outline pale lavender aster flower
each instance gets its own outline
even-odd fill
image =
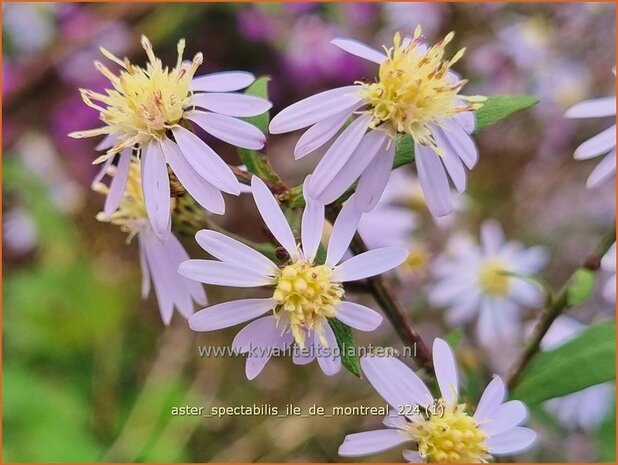
[[[384,420],[385,429],[364,432],[347,435],[339,449],[339,456],[355,457],[379,453],[399,446],[411,444],[417,450],[405,449],[402,456],[409,462],[456,463],[469,463],[486,462],[494,456],[510,455],[522,452],[533,446],[537,436],[533,430],[520,426],[528,417],[527,407],[521,402],[516,400],[506,401],[506,385],[500,377],[495,376],[484,391],[473,415],[466,403],[460,401],[458,372],[453,351],[443,339],[435,338],[433,346],[433,358],[440,396],[435,398],[420,378],[402,362],[396,358],[370,356],[361,358],[361,364],[365,377],[392,408],[391,412]]]
[[[581,391],[547,401],[544,405],[547,410],[552,413],[565,428],[592,431],[600,424],[609,412],[614,394],[614,387],[612,383],[604,383],[589,387]],[[563,315],[556,319],[542,340],[541,345],[543,350],[556,349],[576,337],[576,336],[587,327],[573,318]]]
[[[601,268],[611,274],[604,286],[603,291],[603,295],[606,300],[611,303],[616,303],[616,243],[614,243],[607,253],[603,256],[601,263]]]
[[[142,272],[142,297],[146,298],[150,292],[152,282],[162,319],[165,325],[170,325],[175,307],[184,318],[189,318],[194,312],[194,302],[202,306],[207,304],[207,298],[202,285],[183,277],[176,271],[179,265],[190,257],[174,234],[170,234],[165,242],[161,241],[154,232],[147,216],[140,177],[139,162],[129,159],[129,166],[126,170],[112,166],[108,167],[106,173],[100,173],[92,184],[94,190],[107,194],[106,206],[111,195],[119,195],[118,208],[108,215],[102,212],[96,216],[98,220],[118,225],[128,235],[127,242],[136,236],[139,244],[140,263]],[[104,175],[112,173],[111,185],[109,188],[100,182]],[[127,187],[122,191],[113,185],[123,183]],[[127,179],[117,178],[127,172]],[[124,156],[121,163],[128,159]]]
[[[301,225],[301,245],[297,245],[296,239],[279,205],[262,180],[254,176],[252,180],[252,194],[260,214],[273,235],[290,256],[289,262],[280,268],[268,258],[244,244],[215,231],[203,230],[195,234],[199,245],[218,260],[189,260],[180,265],[179,271],[183,276],[208,284],[236,287],[274,287],[272,297],[229,301],[199,311],[188,321],[193,331],[213,331],[255,319],[237,334],[233,342],[234,349],[241,353],[247,353],[246,374],[249,379],[256,377],[271,357],[273,349],[283,349],[294,343],[306,350],[301,353],[294,352],[293,362],[297,364],[306,364],[316,358],[323,372],[330,376],[340,371],[341,361],[336,351],[337,341],[327,319],[334,318],[360,331],[373,331],[383,319],[381,315],[368,307],[344,300],[344,283],[376,275],[392,269],[406,259],[406,249],[387,247],[370,251],[340,262],[356,230],[359,214],[353,204],[354,197],[348,200],[333,226],[324,264],[317,263],[316,259],[324,224],[324,207],[309,199],[302,216]],[[262,316],[271,310],[273,315]]]
[[[480,246],[468,237],[454,236],[448,246],[447,252],[435,261],[432,268],[435,281],[429,292],[428,298],[432,305],[440,307],[447,307],[446,318],[449,325],[456,327],[470,321],[478,315],[477,328],[477,335],[481,343],[487,346],[517,341],[522,333],[520,311],[522,307],[538,308],[543,302],[543,291],[539,285],[531,281],[524,275],[534,275],[544,267],[548,260],[546,250],[539,246],[526,248],[519,242],[505,240],[501,225],[496,220],[487,220],[481,226]]]
[[[480,107],[483,97],[466,97],[458,94],[465,83],[449,68],[464,55],[462,49],[450,60],[444,60],[445,47],[453,39],[453,32],[431,48],[425,45],[418,27],[413,37],[404,39],[397,33],[394,38],[394,46],[384,53],[354,40],[338,38],[331,42],[345,51],[379,65],[378,80],[372,83],[358,81],[353,85],[332,89],[307,98],[286,108],[272,119],[269,131],[274,134],[289,132],[311,126],[299,139],[294,150],[295,158],[303,157],[329,142],[353,115],[355,119],[334,141],[317,166],[308,185],[309,196],[324,204],[332,203],[358,179],[356,206],[365,212],[374,209],[389,179],[395,155],[395,140],[403,133],[414,139],[416,167],[429,209],[435,216],[445,216],[453,211],[448,176],[460,193],[466,188],[465,166],[472,168],[478,160],[478,151],[470,135],[475,127],[474,110]]]
[[[196,54],[191,62],[183,62],[184,40],[178,42],[178,59],[174,68],[169,69],[156,57],[148,39],[142,35],[142,44],[150,60],[144,69],[132,64],[127,59],[121,60],[105,49],[101,49],[102,54],[122,68],[118,76],[97,61],[94,65],[114,86],[104,94],[82,89],[82,97],[85,103],[100,112],[100,119],[105,123],[104,127],[71,133],[76,138],[107,135],[96,149],[107,151],[95,163],[105,162],[120,154],[119,178],[125,179],[128,164],[122,162],[135,150],[141,161],[143,189],[148,217],[158,237],[165,238],[169,233],[171,225],[170,210],[170,189],[167,167],[168,163],[180,182],[197,202],[212,213],[223,214],[225,207],[222,192],[238,195],[241,191],[239,183],[227,164],[203,141],[181,123],[193,122],[215,137],[238,147],[249,149],[261,149],[266,138],[260,129],[238,118],[262,114],[272,106],[267,100],[234,92],[249,86],[255,79],[251,73],[237,71],[215,73],[193,78],[202,60],[201,53]],[[106,216],[114,211],[121,195],[115,195],[116,203],[110,203],[105,211]],[[121,185],[117,188],[121,191],[125,188]]]
[[[586,185],[589,188],[593,188],[614,177],[616,170],[616,123],[600,133],[581,144],[576,150],[574,154],[574,158],[580,160],[603,156],[602,160],[591,173],[587,180]],[[567,110],[564,117],[571,118],[583,118],[614,117],[615,121],[616,111],[616,96],[588,100],[578,103]]]

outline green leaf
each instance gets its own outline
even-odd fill
[[[515,113],[531,107],[539,102],[535,97],[523,95],[499,95],[488,97],[481,108],[475,112],[476,124],[475,132],[478,132],[495,123]],[[393,168],[397,168],[403,165],[414,162],[414,143],[412,137],[408,135],[402,135],[397,140],[395,159]]]
[[[328,321],[335,335],[340,352],[343,366],[349,371],[357,377],[361,376],[360,364],[355,345],[352,331],[350,327],[339,321],[334,318],[330,318]]]
[[[598,445],[598,461],[608,463],[616,463],[616,415],[614,406],[612,406],[607,415],[600,425],[596,433],[596,437]]]
[[[568,284],[567,292],[568,306],[574,306],[579,305],[587,301],[593,294],[596,288],[597,278],[596,273],[585,268],[579,268],[573,275]]]
[[[476,122],[475,132],[478,132],[495,123],[509,116],[514,113],[527,109],[535,105],[539,102],[535,97],[524,95],[499,95],[488,97],[481,108],[475,112]]]
[[[582,390],[588,387],[615,379],[615,368],[616,350],[615,346],[616,334],[615,321],[588,327],[574,339],[555,349],[536,354],[523,374],[520,382],[513,391],[513,397],[521,400],[529,404],[535,404],[552,398],[559,397]]]
[[[461,341],[464,335],[463,328],[459,328],[455,329],[445,336],[446,341],[454,351]]]
[[[271,167],[266,156],[258,151],[241,148],[237,148],[237,152],[242,162],[247,168],[248,171],[266,180],[274,182],[280,182],[280,180]],[[263,76],[255,80],[250,87],[246,89],[245,94],[268,99],[268,83],[271,77]],[[269,111],[257,116],[244,118],[245,121],[255,126],[266,134],[268,131],[268,127],[270,120],[270,116]]]

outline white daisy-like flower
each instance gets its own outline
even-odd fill
[[[385,49],[385,53],[353,40],[338,38],[331,43],[350,53],[379,65],[377,80],[373,82],[363,82],[322,92],[294,104],[282,111],[272,119],[269,130],[273,134],[284,133],[311,126],[299,139],[294,151],[295,157],[300,158],[324,145],[354,116],[354,120],[335,140],[317,166],[308,185],[308,195],[324,204],[332,203],[358,179],[356,205],[363,211],[370,211],[375,207],[388,181],[395,155],[396,139],[403,134],[411,136],[414,142],[415,158],[419,178],[430,210],[436,217],[451,214],[452,206],[448,175],[459,192],[464,192],[466,185],[465,166],[472,168],[478,160],[478,151],[470,135],[475,127],[474,110],[480,107],[484,97],[468,97],[458,94],[467,81],[461,79],[449,68],[463,56],[463,48],[449,60],[444,59],[446,45],[453,39],[453,33],[448,34],[442,41],[430,47],[424,44],[419,27],[411,38],[404,39],[395,33],[393,47]]]
[[[495,456],[510,455],[522,452],[533,446],[537,435],[533,430],[520,426],[528,418],[527,407],[521,402],[516,400],[506,401],[506,387],[501,377],[495,376],[483,392],[475,412],[471,414],[469,406],[460,400],[458,372],[453,352],[444,340],[436,338],[433,345],[433,358],[440,396],[436,399],[420,378],[402,362],[396,358],[368,356],[361,359],[361,366],[368,381],[392,408],[391,412],[384,420],[385,429],[364,432],[347,435],[339,449],[339,456],[355,457],[379,453],[402,445],[413,444],[416,450],[404,449],[403,456],[408,462],[455,463],[473,463],[486,462]]]
[[[554,415],[565,428],[572,429],[594,430],[605,418],[611,406],[615,388],[612,383],[602,383],[562,397],[551,399],[544,404],[546,409]],[[576,336],[587,327],[573,318],[563,315],[556,319],[540,343],[543,350],[555,349],[576,337]]]
[[[616,303],[616,244],[615,242],[601,260],[601,268],[610,274],[610,275],[603,289],[603,295],[606,300],[611,303]]]
[[[168,165],[190,195],[208,211],[221,214],[226,210],[222,192],[238,195],[240,191],[239,182],[225,162],[204,142],[186,127],[193,122],[215,137],[236,146],[249,149],[261,149],[265,142],[265,135],[254,126],[237,118],[260,115],[272,107],[269,101],[260,98],[233,92],[249,86],[255,79],[251,73],[237,71],[215,73],[193,78],[203,59],[201,53],[196,54],[191,62],[183,61],[184,39],[178,42],[178,59],[174,68],[165,67],[155,55],[148,39],[142,35],[142,43],[149,60],[145,68],[134,65],[127,59],[122,60],[102,48],[102,54],[122,68],[117,76],[100,62],[95,62],[96,67],[111,83],[114,89],[107,89],[103,94],[82,88],[81,93],[84,103],[100,112],[100,119],[105,125],[99,128],[71,133],[71,137],[78,138],[106,135],[96,149],[106,151],[95,163],[105,162],[104,171],[119,154],[118,180],[126,180],[128,161],[134,152],[141,161],[143,189],[147,212],[155,233],[161,238],[167,236],[171,228]],[[113,200],[108,202],[103,213],[108,216],[117,208],[125,186],[124,182],[116,182],[111,193]]]
[[[126,179],[121,180],[126,186],[118,202],[118,208],[109,215],[102,212],[97,215],[97,219],[120,226],[121,230],[128,233],[128,242],[134,237],[138,238],[141,270],[142,270],[142,297],[146,298],[150,292],[151,282],[153,285],[161,316],[165,326],[170,324],[175,307],[186,320],[194,313],[194,302],[202,306],[207,304],[207,298],[202,285],[183,277],[176,271],[179,265],[190,257],[174,234],[170,234],[165,242],[161,241],[154,232],[147,216],[141,183],[139,161],[129,159],[129,166],[123,171],[111,167],[96,179],[93,185],[94,190],[107,194],[107,203],[110,197],[110,191],[122,173],[126,173]],[[110,189],[100,182],[102,176],[111,172],[113,176]]]
[[[315,263],[324,224],[324,207],[309,199],[301,220],[301,245],[297,244],[295,237],[279,205],[264,183],[254,176],[251,183],[253,196],[259,212],[272,234],[290,256],[289,261],[280,267],[263,255],[244,244],[215,231],[204,230],[197,233],[195,238],[201,247],[218,260],[189,260],[180,265],[179,272],[185,277],[208,284],[237,287],[273,287],[272,297],[225,302],[199,311],[188,321],[193,331],[213,331],[256,319],[238,333],[233,342],[233,348],[240,353],[247,353],[246,374],[250,380],[259,374],[272,355],[272,348],[286,348],[295,342],[303,351],[294,351],[293,363],[306,364],[316,358],[322,370],[329,376],[337,373],[341,366],[335,335],[328,322],[332,317],[360,331],[372,331],[382,322],[382,316],[368,307],[344,300],[345,292],[344,283],[376,275],[396,267],[406,259],[406,249],[391,247],[376,249],[353,257],[340,263],[356,230],[359,214],[353,204],[353,196],[345,205],[333,226],[324,264]],[[272,311],[272,315],[261,316]]]
[[[616,170],[616,123],[600,133],[581,144],[576,150],[573,157],[578,160],[583,160],[600,156],[604,157],[591,173],[587,180],[586,185],[589,188],[597,187],[607,180],[614,177]],[[616,96],[592,99],[581,102],[569,108],[565,114],[566,118],[587,118],[614,117],[615,121],[616,111]]]
[[[539,246],[526,248],[519,242],[505,240],[501,225],[496,220],[487,220],[481,225],[480,246],[468,237],[454,236],[449,245],[447,252],[434,262],[432,271],[436,281],[429,292],[428,298],[432,305],[440,307],[448,307],[446,318],[449,324],[456,327],[468,322],[478,315],[477,334],[481,343],[488,346],[509,341],[516,341],[521,335],[520,311],[522,307],[539,307],[543,302],[543,291],[538,284],[518,275],[529,275],[538,273],[549,260],[545,249]]]

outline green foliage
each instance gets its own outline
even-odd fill
[[[616,420],[615,405],[612,405],[607,416],[600,425],[596,433],[596,437],[598,445],[598,461],[608,463],[616,463]]]
[[[248,171],[259,176],[263,179],[273,182],[280,182],[280,180],[271,167],[265,155],[257,151],[242,148],[238,148],[237,151],[241,160],[246,166]],[[268,99],[268,83],[271,79],[267,76],[262,76],[255,81],[245,92],[246,94]],[[270,120],[270,116],[269,111],[257,116],[245,118],[244,120],[255,126],[264,133],[268,133],[268,127]]]
[[[354,337],[351,328],[338,320],[332,318],[328,320],[330,325],[334,332],[340,350],[342,363],[345,368],[357,377],[361,377],[361,372],[359,359],[355,349]]]
[[[585,268],[579,268],[573,275],[568,284],[567,291],[567,301],[569,306],[573,306],[580,305],[587,301],[592,295],[596,288],[597,278],[596,273]]]
[[[460,327],[453,330],[448,334],[444,337],[446,341],[452,349],[455,350],[461,341],[463,337],[464,333],[463,328]]]
[[[475,112],[476,122],[475,132],[478,132],[495,123],[515,113],[530,108],[539,102],[535,97],[523,95],[498,95],[488,97],[481,108]],[[394,168],[414,162],[414,144],[412,138],[407,135],[398,137],[394,164]]]
[[[553,350],[541,352],[535,355],[522,375],[521,380],[512,393],[514,398],[522,400],[529,404],[535,404],[552,398],[559,397],[582,390],[591,386],[615,379],[615,365],[616,355],[615,344],[616,336],[615,321],[589,327],[581,332],[576,338]]]

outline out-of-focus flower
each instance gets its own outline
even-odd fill
[[[506,386],[500,377],[495,376],[482,394],[475,412],[471,415],[467,403],[460,403],[458,372],[453,352],[444,340],[436,338],[433,345],[433,357],[436,375],[441,395],[436,399],[418,376],[402,362],[395,358],[369,356],[361,358],[361,365],[366,378],[392,408],[391,412],[384,420],[385,429],[347,435],[339,449],[339,455],[351,457],[363,456],[385,451],[407,443],[415,443],[416,450],[403,450],[403,457],[410,462],[455,463],[469,463],[486,462],[494,456],[511,455],[531,448],[537,436],[533,430],[519,425],[528,419],[527,407],[521,402],[516,400],[506,401]]]
[[[98,213],[97,220],[119,225],[122,231],[128,233],[127,242],[137,235],[142,275],[142,298],[148,297],[152,281],[161,316],[165,326],[170,324],[175,307],[184,318],[189,318],[194,312],[194,302],[202,306],[207,304],[207,299],[203,288],[200,284],[185,278],[177,273],[178,265],[189,258],[182,245],[174,235],[170,234],[165,242],[160,241],[154,233],[147,216],[142,189],[139,161],[123,158],[121,162],[130,164],[126,169],[109,167],[107,173],[101,173],[93,183],[93,189],[107,195],[106,203],[110,201],[110,191],[114,188],[114,184],[125,183],[127,187],[122,191],[116,189],[114,195],[120,195],[119,207],[109,215]],[[109,189],[100,181],[105,174],[112,174],[111,186]],[[117,178],[122,173],[127,173],[127,179],[122,181]]]
[[[459,192],[464,192],[466,184],[465,164],[469,169],[474,166],[478,158],[477,149],[470,135],[474,128],[474,110],[480,107],[484,97],[466,97],[458,94],[465,82],[449,69],[464,55],[462,49],[449,60],[444,60],[445,48],[454,36],[452,32],[432,47],[425,46],[418,27],[412,38],[402,39],[398,33],[394,38],[394,46],[384,53],[353,40],[334,39],[333,44],[354,55],[380,65],[377,82],[358,82],[354,85],[332,89],[315,95],[296,103],[282,111],[271,120],[270,133],[284,133],[311,126],[297,142],[294,153],[296,158],[304,156],[327,143],[360,108],[360,114],[336,139],[317,166],[308,184],[308,195],[325,205],[333,202],[358,179],[356,205],[363,211],[370,211],[375,207],[388,181],[395,154],[395,140],[402,134],[411,137],[414,141],[416,165],[428,206],[434,215],[443,216],[452,212],[452,206],[448,174]]]
[[[583,160],[599,156],[603,156],[602,160],[591,173],[587,180],[586,185],[590,189],[598,186],[607,180],[613,178],[616,171],[616,124],[615,124],[581,144],[576,150],[574,154],[574,159]],[[593,99],[581,102],[568,109],[565,115],[568,118],[615,117],[616,111],[616,96]]]
[[[252,4],[238,10],[236,17],[238,31],[242,36],[251,41],[257,42],[274,40],[279,33],[281,25],[258,4]]]
[[[538,273],[548,261],[546,250],[538,246],[526,249],[518,242],[512,241],[506,242],[501,225],[493,220],[486,220],[481,227],[481,242],[479,246],[468,237],[454,236],[448,246],[448,251],[434,262],[432,270],[436,280],[429,293],[429,300],[434,306],[447,307],[446,319],[451,326],[458,326],[471,320],[478,314],[477,332],[480,343],[490,346],[498,342],[503,343],[516,341],[521,335],[520,307],[538,307],[543,301],[543,290],[524,276]]]
[[[343,300],[345,289],[343,283],[376,275],[392,269],[405,260],[407,253],[405,249],[390,247],[369,251],[339,263],[347,249],[357,226],[359,215],[352,204],[354,197],[349,199],[334,224],[324,264],[317,263],[316,259],[324,224],[324,207],[309,200],[301,220],[301,245],[297,245],[294,235],[281,209],[262,180],[252,177],[252,193],[259,212],[274,237],[288,253],[291,260],[280,268],[268,258],[244,244],[217,232],[204,230],[197,233],[196,239],[200,246],[220,261],[206,260],[190,260],[181,264],[179,271],[183,276],[209,284],[238,287],[275,287],[272,296],[268,298],[230,301],[201,310],[190,319],[189,324],[194,331],[210,331],[228,327],[261,317],[248,325],[238,333],[233,342],[233,348],[241,353],[247,353],[246,374],[250,380],[258,375],[271,357],[273,348],[285,348],[294,342],[300,347],[308,349],[308,353],[294,354],[293,363],[306,364],[316,358],[323,372],[330,376],[340,371],[341,361],[336,351],[337,342],[328,320],[334,318],[358,330],[371,331],[378,327],[383,318],[377,312],[359,304]],[[271,316],[260,317],[269,311],[273,312]]]
[[[2,18],[3,32],[8,35],[11,46],[16,48],[15,55],[28,58],[45,48],[53,38],[55,33],[55,13],[56,5],[52,3],[24,3],[19,4],[9,3],[3,3],[2,8]]]
[[[612,246],[602,259],[601,264],[601,268],[611,274],[604,287],[603,291],[603,295],[605,299],[609,302],[614,303],[616,302],[616,242]]]
[[[574,429],[594,430],[604,418],[608,412],[614,395],[614,386],[610,383],[603,383],[563,397],[551,399],[545,403],[546,409],[552,413],[565,428]],[[557,348],[571,340],[587,327],[571,317],[561,316],[556,319],[540,344],[543,350],[548,350]]]
[[[408,28],[410,24],[420,24],[428,37],[432,37],[439,32],[448,13],[449,6],[446,4],[423,2],[386,2],[382,4],[385,25],[381,34],[386,39],[391,37],[397,31]]]
[[[170,208],[170,189],[167,168],[168,163],[184,187],[204,208],[213,213],[222,214],[225,208],[222,192],[238,195],[240,191],[238,181],[226,163],[202,140],[182,125],[190,121],[195,123],[211,135],[239,147],[257,150],[264,145],[265,135],[256,127],[237,118],[260,115],[271,107],[270,102],[261,98],[232,92],[246,87],[254,81],[254,75],[244,72],[225,72],[193,77],[203,58],[199,52],[191,62],[183,62],[184,40],[178,42],[178,59],[174,68],[169,69],[155,56],[150,41],[142,35],[142,43],[149,60],[145,69],[132,64],[126,59],[122,60],[102,48],[103,55],[121,67],[120,75],[116,75],[98,61],[94,65],[113,84],[114,90],[107,89],[105,94],[82,89],[81,94],[85,103],[98,111],[105,127],[71,133],[72,137],[79,138],[106,135],[97,148],[107,152],[94,163],[106,162],[104,170],[119,153],[120,159],[118,179],[127,179],[128,160],[135,150],[141,161],[143,191],[147,213],[156,235],[163,239],[169,234],[171,225]],[[109,203],[104,213],[109,216],[118,205],[121,195],[115,195],[116,203]],[[197,106],[210,111],[196,110]],[[171,131],[174,141],[168,137]],[[121,192],[125,186],[119,185]]]
[[[24,209],[20,207],[16,207],[4,212],[2,220],[2,230],[3,246],[10,250],[12,254],[19,256],[25,255],[32,251],[37,245],[38,235],[35,223],[31,215]]]

